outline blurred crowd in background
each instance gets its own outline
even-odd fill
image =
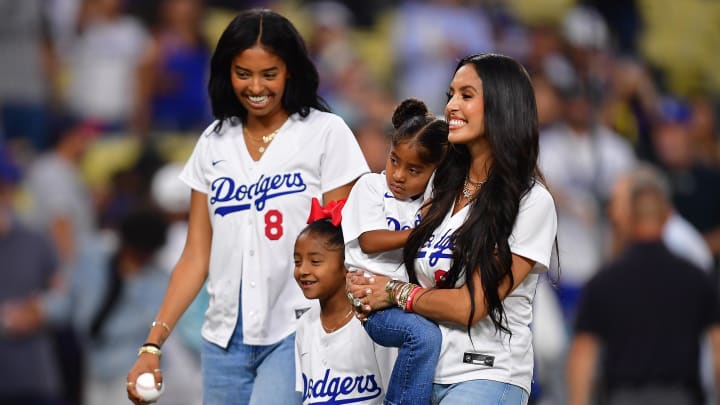
[[[31,397],[45,404],[99,403],[80,398],[117,398],[118,404],[127,401],[123,381],[162,297],[169,273],[183,246],[190,191],[176,177],[202,130],[213,121],[206,90],[209,61],[218,36],[237,11],[249,7],[270,7],[287,16],[300,30],[320,72],[322,96],[353,130],[373,171],[383,170],[387,156],[391,114],[398,101],[410,96],[423,99],[438,116],[443,114],[447,87],[458,59],[470,53],[493,52],[509,55],[525,65],[534,82],[540,122],[540,164],[556,201],[559,217],[558,248],[560,267],[539,287],[536,313],[536,383],[531,397],[534,403],[562,404],[566,395],[564,364],[582,286],[623,247],[619,217],[612,212],[617,181],[642,162],[658,167],[668,181],[676,219],[682,223],[683,253],[718,284],[720,233],[720,3],[700,0],[575,1],[571,0],[281,1],[201,0],[0,0],[0,322],[0,403]],[[199,332],[207,296],[201,293],[164,349],[165,404],[200,404]],[[710,355],[705,352],[703,383],[712,391]]]

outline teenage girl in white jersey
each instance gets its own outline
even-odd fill
[[[444,163],[437,169],[433,183],[433,201],[418,227],[410,235],[404,249],[405,262],[411,281],[421,286],[412,303],[412,311],[438,322],[442,333],[442,348],[435,373],[431,404],[527,404],[532,376],[533,358],[531,328],[533,300],[539,274],[547,270],[556,235],[557,221],[553,199],[543,184],[537,165],[538,143],[537,115],[532,85],[526,72],[520,64],[505,56],[483,54],[468,56],[460,61],[449,87],[446,115],[449,126],[449,141],[453,144]],[[370,311],[403,303],[401,298],[385,292],[406,287],[405,283],[380,276],[366,278],[359,274],[348,277],[351,291]]]
[[[220,38],[211,61],[209,92],[215,121],[202,134],[180,177],[192,188],[188,235],[184,250],[173,271],[165,297],[136,361],[128,375],[128,397],[137,404],[141,403],[133,384],[140,373],[153,372],[157,381],[161,380],[160,362],[161,348],[175,324],[206,280],[210,301],[202,329],[203,403],[210,404],[292,404],[301,402],[294,383],[294,335],[297,318],[312,305],[297,287],[292,275],[292,251],[295,238],[304,226],[312,197],[327,201],[345,198],[356,179],[369,169],[352,133],[340,117],[327,112],[327,107],[317,94],[319,79],[300,35],[287,19],[269,10],[249,10],[236,17],[228,26]]]
[[[294,254],[295,267],[294,274],[296,280],[306,298],[319,300],[319,308],[314,306],[300,318],[296,335],[296,390],[302,393],[304,404],[323,403],[381,405],[384,398],[396,350],[375,344],[363,329],[360,321],[353,316],[353,309],[345,294],[345,273],[343,236],[339,226],[342,203],[333,201],[323,209],[313,210],[308,225],[296,239]]]
[[[342,229],[346,245],[345,250],[346,264],[350,270],[361,269],[403,281],[408,280],[402,256],[402,249],[411,231],[420,220],[420,210],[427,201],[428,187],[432,175],[446,154],[448,128],[446,122],[433,116],[422,101],[415,99],[406,99],[395,109],[392,120],[395,129],[391,139],[391,148],[384,173],[370,173],[362,176],[354,186],[343,209]],[[441,334],[436,324],[420,315],[406,312],[402,309],[393,307],[373,313],[363,325],[375,342],[388,347],[399,347],[399,351],[385,399],[386,404],[425,404],[429,402],[434,372],[440,350]]]

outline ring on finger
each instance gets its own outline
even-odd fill
[[[359,298],[353,298],[352,302],[354,307],[360,307],[362,306],[361,299]]]
[[[126,386],[129,387],[134,385],[134,382],[130,381],[127,381]]]
[[[349,293],[348,291],[347,296],[350,301],[353,301],[354,299],[354,297],[352,293],[350,291]]]
[[[155,372],[159,372],[162,370],[159,368],[157,368],[152,371],[154,372],[157,373]]]

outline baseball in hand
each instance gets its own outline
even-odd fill
[[[155,380],[154,373],[147,372],[138,376],[135,387],[137,392],[144,401],[150,402],[154,402],[160,397],[164,390],[164,383],[158,391]]]

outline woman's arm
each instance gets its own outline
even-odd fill
[[[467,326],[470,313],[470,298],[467,285],[451,289],[423,289],[414,297],[413,311],[431,320],[450,322]],[[396,304],[390,301],[385,289],[385,285],[390,279],[382,276],[365,277],[360,273],[348,273],[347,278],[348,292],[352,293],[354,297],[360,298],[363,305],[363,310],[366,314],[376,310],[386,308]],[[474,271],[473,278],[476,289],[472,297],[475,303],[475,313],[470,323],[471,325],[477,323],[487,315],[487,311],[479,273]],[[513,254],[512,270],[514,279],[513,289],[523,282],[536,262],[523,257]],[[509,292],[508,288],[510,281],[507,277],[501,284],[499,291],[501,300],[505,298]]]
[[[193,190],[192,192],[187,239],[182,253],[172,272],[166,292],[156,317],[157,325],[150,328],[148,335],[145,342],[161,347],[166,340],[177,321],[193,300],[202,286],[208,274],[212,231],[208,214],[206,194]],[[139,356],[133,367],[128,374],[127,381],[134,383],[139,375],[146,372],[151,372],[155,374],[156,381],[162,381],[162,376],[159,369],[160,363],[160,356],[150,353],[144,353]],[[136,404],[142,403],[133,386],[128,386],[128,397]]]
[[[193,190],[192,194],[187,237],[183,251],[171,275],[166,293],[155,320],[164,322],[172,328],[196,296],[208,275],[212,230],[208,214],[206,194]],[[153,328],[148,336],[148,341],[161,345],[167,337],[162,333],[162,328]]]

